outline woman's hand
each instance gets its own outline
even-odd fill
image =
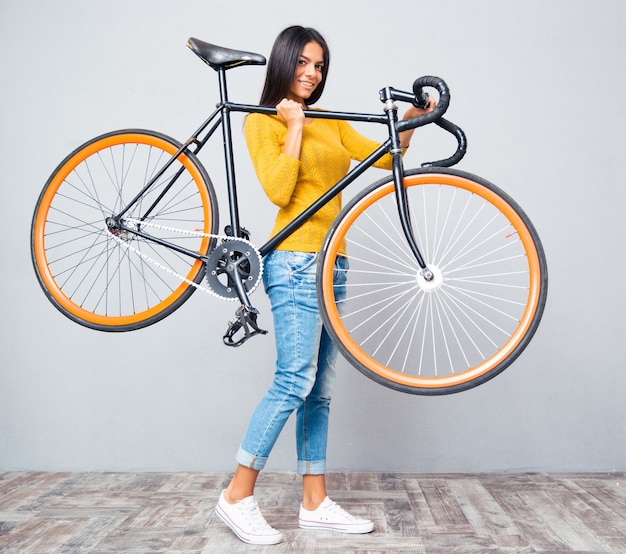
[[[303,107],[301,103],[285,98],[276,106],[278,117],[289,127],[293,125],[304,125],[304,116]]]
[[[437,103],[431,94],[429,97],[429,103],[427,107],[423,109],[412,106],[407,110],[403,117],[403,120],[409,119],[423,115],[430,112],[434,110],[437,104]],[[400,133],[400,137],[401,143],[403,148],[408,148],[410,144],[410,141],[414,131],[414,128]]]
[[[300,155],[302,140],[302,133],[305,121],[303,106],[298,102],[284,98],[276,107],[278,116],[287,126],[287,131],[282,152],[296,159],[300,159]]]
[[[433,111],[437,104],[436,100],[429,94],[429,103],[427,107],[423,109],[412,106],[408,109],[406,113],[404,114],[403,119],[408,119],[416,117]]]

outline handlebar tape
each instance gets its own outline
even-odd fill
[[[448,86],[443,79],[435,76],[422,76],[415,80],[413,84],[413,91],[418,107],[425,107],[428,102],[428,94],[422,89],[425,87],[431,87],[436,89],[439,94],[439,100],[434,110],[428,113],[400,122],[398,126],[399,131],[420,127],[433,122],[441,118],[447,110],[450,102],[450,94]]]

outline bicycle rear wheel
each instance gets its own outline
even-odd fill
[[[318,266],[318,295],[324,323],[343,355],[362,373],[384,386],[407,393],[431,395],[453,393],[472,388],[494,377],[511,364],[529,343],[541,319],[547,295],[547,267],[542,245],[530,220],[511,198],[491,183],[464,172],[441,167],[406,171],[405,182],[415,236],[427,266],[435,275],[430,283],[422,277],[400,226],[393,182],[389,179],[379,181],[361,193],[346,206],[329,231]],[[350,265],[346,300],[337,304],[334,297],[332,279],[335,258],[346,246]]]
[[[127,231],[112,233],[107,228],[106,219],[121,213],[182,146],[174,139],[155,132],[142,130],[122,130],[99,136],[79,147],[58,166],[45,185],[36,205],[31,227],[31,255],[39,282],[50,301],[65,315],[77,323],[94,329],[108,331],[125,331],[142,328],[161,320],[182,305],[196,289],[192,283],[200,283],[205,273],[205,263],[198,258],[207,254],[215,240],[197,233],[216,234],[218,227],[216,197],[210,180],[204,168],[192,153],[183,154],[157,178],[153,186],[140,196],[123,218],[126,225],[150,236],[146,238]],[[152,237],[193,252],[195,257],[157,243]],[[178,233],[171,229],[183,229],[197,234]]]

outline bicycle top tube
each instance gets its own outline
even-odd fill
[[[388,120],[387,116],[383,114],[377,114],[350,112],[333,111],[321,109],[305,109],[303,112],[305,117],[323,119],[330,119],[361,122],[381,123],[386,124]],[[270,115],[276,115],[278,110],[274,107],[248,104],[242,104],[230,102],[226,102],[225,107],[234,112],[259,113]]]

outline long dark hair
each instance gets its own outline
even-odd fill
[[[329,67],[330,57],[329,49],[325,40],[319,32],[314,29],[300,26],[291,26],[282,31],[275,40],[269,59],[263,92],[259,104],[266,106],[275,106],[288,94],[295,76],[297,65],[302,50],[307,43],[313,41],[319,44],[323,50],[324,62],[322,70],[322,79],[311,95],[307,100],[307,105],[313,104],[319,100],[324,88]]]

